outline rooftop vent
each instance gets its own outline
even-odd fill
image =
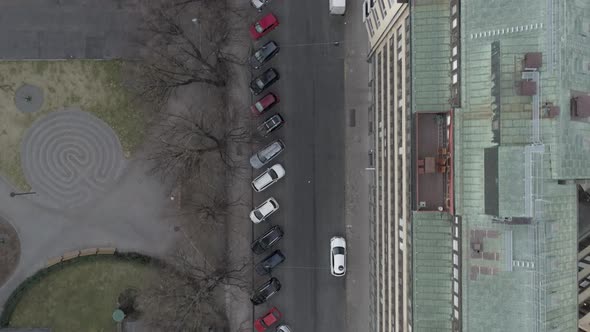
[[[572,97],[570,106],[571,110],[571,116],[574,118],[590,117],[590,96],[586,95],[580,95],[582,96]]]
[[[524,65],[525,70],[528,69],[538,69],[542,67],[542,53],[540,52],[530,52],[525,54],[524,61],[523,65]]]

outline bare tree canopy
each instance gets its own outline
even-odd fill
[[[196,106],[173,113],[165,113],[161,115],[163,119],[157,123],[159,133],[155,138],[149,159],[154,162],[153,171],[160,174],[164,177],[173,177],[180,181],[185,181],[197,176],[204,166],[208,166],[208,170],[222,168],[232,172],[241,167],[240,163],[230,151],[230,147],[236,144],[250,142],[251,132],[248,128],[241,126],[229,116],[230,110],[222,103],[218,103],[207,109],[203,107]]]
[[[140,71],[137,88],[141,96],[154,102],[162,103],[166,101],[175,88],[196,83],[203,83],[218,87],[225,86],[230,76],[228,64],[243,62],[229,51],[229,45],[236,40],[235,17],[239,17],[238,12],[229,6],[226,0],[193,0],[155,6],[150,9],[146,22],[146,28],[149,39],[145,44],[145,56]]]
[[[226,320],[222,307],[226,286],[243,290],[248,290],[247,273],[251,262],[245,262],[238,266],[232,266],[227,261],[223,261],[217,266],[213,266],[182,251],[178,251],[171,259],[170,264],[163,266],[154,285],[141,294],[139,301],[146,316],[152,326],[167,331],[200,331],[207,326],[216,325]]]

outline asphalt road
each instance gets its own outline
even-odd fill
[[[278,111],[284,118],[287,124],[274,134],[272,138],[282,138],[286,145],[286,150],[278,159],[285,167],[287,173],[285,178],[266,191],[254,196],[255,205],[273,195],[278,201],[281,209],[267,222],[254,226],[256,236],[273,224],[280,224],[286,235],[278,246],[286,256],[286,261],[272,273],[282,282],[282,290],[266,304],[255,307],[255,315],[259,316],[272,306],[277,306],[284,315],[284,321],[296,331],[345,331],[346,307],[345,279],[331,276],[329,268],[329,239],[335,235],[345,235],[344,214],[344,171],[345,114],[344,105],[344,50],[332,42],[343,39],[343,18],[329,15],[328,0],[309,0],[291,1],[275,0],[262,14],[272,11],[279,18],[280,26],[255,45],[260,45],[269,40],[275,40],[281,47],[281,52],[267,65],[277,68],[282,78],[269,90],[277,93],[281,99],[280,105],[267,114],[265,118]],[[257,283],[263,283],[267,278],[256,278]]]

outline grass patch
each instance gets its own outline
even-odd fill
[[[7,176],[18,188],[25,190],[29,188],[20,165],[20,143],[25,132],[35,120],[49,112],[72,106],[78,107],[97,116],[111,126],[119,137],[125,156],[129,157],[143,139],[146,125],[145,117],[133,106],[129,92],[123,87],[121,74],[123,62],[115,61],[73,60],[69,61],[20,61],[0,62],[0,119],[0,172]],[[14,91],[24,83],[36,85],[44,90],[44,101],[41,111],[33,114],[24,114],[17,110],[14,101]]]
[[[10,318],[9,327],[48,327],[54,332],[109,332],[114,331],[115,325],[111,316],[117,305],[117,299],[120,293],[127,288],[134,288],[141,289],[156,271],[152,265],[110,256],[93,256],[80,259],[67,264],[62,268],[53,270],[42,277],[25,290]]]

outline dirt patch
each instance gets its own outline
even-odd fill
[[[2,285],[11,275],[14,271],[18,263],[20,256],[20,243],[18,235],[12,225],[0,217],[0,285]]]
[[[20,142],[26,130],[37,119],[48,113],[68,107],[78,107],[97,116],[111,126],[118,135],[126,156],[128,158],[143,139],[146,118],[133,105],[130,94],[123,86],[121,77],[123,62],[116,61],[72,60],[70,61],[14,61],[0,62],[0,117],[0,148],[3,152],[0,156],[0,173],[7,176],[17,187],[24,190],[29,188],[20,166]],[[22,113],[15,107],[15,90],[24,84],[29,84],[40,87],[43,91],[44,100],[39,112],[31,113]]]

